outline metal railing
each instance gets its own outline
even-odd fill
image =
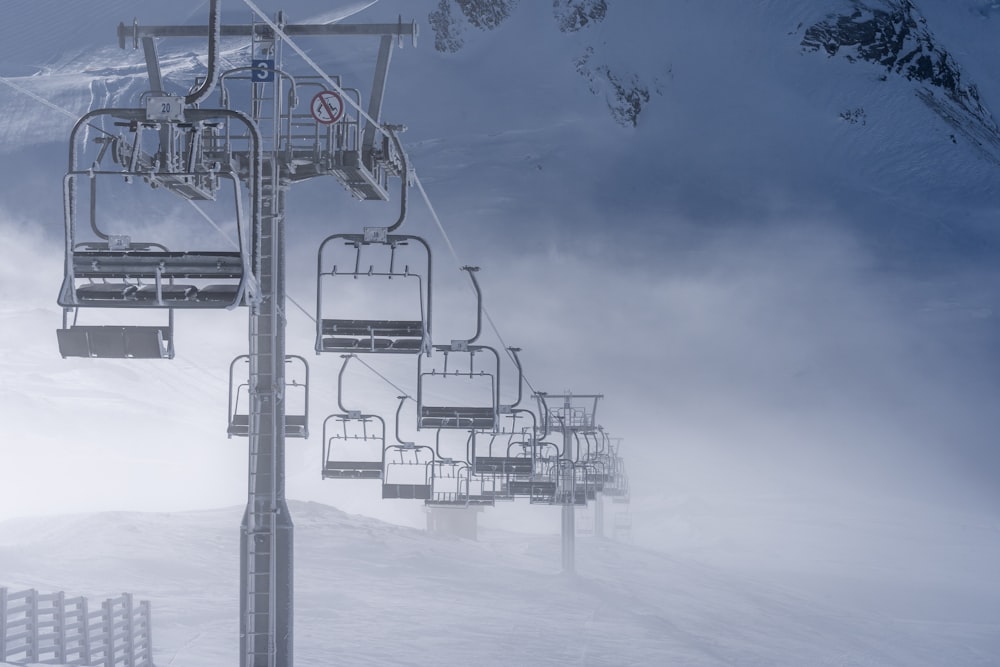
[[[83,597],[67,598],[63,592],[43,594],[33,589],[16,592],[0,587],[0,663],[21,664],[52,664],[88,667],[153,667],[150,603],[142,600],[135,606],[129,593],[102,602],[99,608],[90,610],[88,600]]]

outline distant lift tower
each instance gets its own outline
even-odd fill
[[[543,431],[551,433],[562,433],[563,446],[559,456],[558,480],[555,498],[557,504],[562,504],[561,533],[562,557],[562,571],[567,574],[575,573],[575,509],[577,505],[586,505],[588,497],[587,484],[579,484],[580,474],[584,461],[579,442],[581,436],[593,434],[597,431],[596,410],[598,402],[604,396],[597,394],[551,394],[540,392],[534,395],[538,402]],[[585,471],[582,478],[586,481]]]
[[[62,356],[137,358],[173,358],[173,309],[178,308],[221,307],[249,309],[248,411],[237,429],[230,423],[230,434],[249,437],[248,501],[241,528],[240,667],[290,667],[293,663],[293,527],[285,499],[285,437],[304,437],[308,431],[294,419],[286,423],[285,284],[285,197],[291,183],[319,176],[333,176],[360,200],[386,200],[389,177],[401,177],[406,188],[405,159],[391,129],[381,124],[381,107],[394,40],[416,39],[416,24],[287,24],[281,11],[273,21],[262,16],[245,25],[221,25],[219,0],[211,0],[208,26],[140,26],[138,21],[118,26],[119,45],[144,49],[151,85],[139,108],[99,110],[82,118],[74,135],[97,115],[110,115],[121,130],[118,138],[103,139],[98,163],[109,153],[125,182],[145,182],[192,201],[214,201],[219,179],[231,181],[240,202],[240,182],[246,186],[252,212],[240,231],[238,252],[171,251],[161,243],[136,244],[126,235],[101,230],[92,182],[98,167],[83,168],[72,150],[67,186],[67,261],[60,303],[74,317],[58,332]],[[282,46],[296,36],[377,35],[381,41],[365,118],[359,110],[362,96],[359,90],[340,88],[339,78],[315,75],[293,76],[284,67]],[[154,41],[158,36],[208,39],[208,73],[186,96],[165,93]],[[75,313],[85,307],[156,308],[169,313],[167,326],[78,326]],[[220,72],[218,56],[222,37],[248,37],[253,51],[247,65]],[[96,240],[83,244],[74,234],[93,228]],[[85,224],[87,206],[73,203],[90,192],[90,226]],[[216,90],[220,101],[202,109]]]

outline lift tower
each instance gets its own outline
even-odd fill
[[[545,432],[560,432],[563,437],[563,445],[559,458],[558,479],[555,501],[562,506],[561,525],[562,573],[571,574],[575,572],[575,509],[577,505],[585,505],[587,501],[587,487],[578,483],[578,464],[582,464],[578,442],[579,435],[595,433],[597,427],[595,419],[597,404],[604,395],[596,394],[553,394],[538,392],[535,396],[539,404],[539,411]]]
[[[120,47],[129,42],[145,51],[154,96],[163,95],[154,37],[207,37],[209,41],[209,71],[202,89],[221,88],[222,106],[249,105],[250,138],[226,137],[226,144],[213,146],[219,157],[227,160],[252,189],[259,188],[259,207],[252,219],[253,266],[259,283],[255,297],[244,302],[249,308],[249,423],[248,500],[241,527],[240,667],[291,667],[293,639],[293,524],[285,501],[285,239],[285,200],[290,184],[319,176],[333,176],[361,200],[386,200],[389,176],[405,177],[399,144],[381,124],[381,107],[393,41],[408,36],[416,43],[416,23],[354,24],[288,24],[280,11],[274,21],[260,15],[245,25],[220,25],[217,0],[212,1],[209,26],[164,26],[118,25]],[[283,65],[283,44],[298,36],[330,36],[335,35],[380,36],[380,47],[366,113],[349,109],[350,100],[360,106],[361,92],[341,89],[339,81],[326,75],[291,76]],[[224,72],[218,72],[218,46],[221,37],[249,37],[252,46],[251,65]],[[298,97],[306,91],[311,108],[296,112]],[[249,92],[236,91],[237,81],[243,81]],[[190,98],[176,97],[192,105]]]

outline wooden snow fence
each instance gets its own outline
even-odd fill
[[[83,667],[153,667],[150,606],[148,601],[141,601],[135,607],[130,593],[101,602],[100,607],[92,610],[85,597],[66,598],[64,593],[41,594],[33,589],[16,592],[0,587],[0,663],[69,665]]]

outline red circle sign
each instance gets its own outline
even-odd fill
[[[311,114],[318,123],[329,125],[338,121],[344,113],[344,106],[343,101],[339,94],[333,91],[321,91],[312,98],[310,105]]]

